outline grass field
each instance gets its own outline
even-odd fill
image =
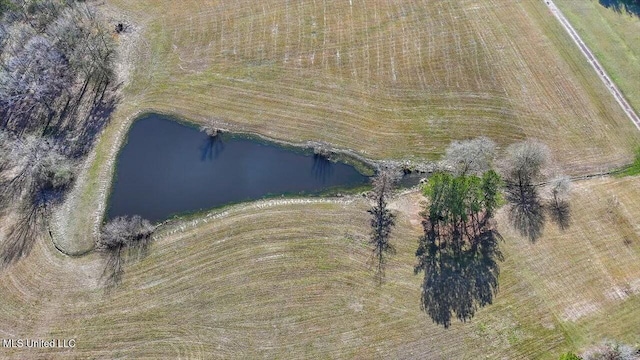
[[[640,110],[640,17],[623,12],[619,13],[603,6],[596,0],[577,1],[573,0],[556,0],[557,4],[568,18],[584,40],[606,69],[608,73],[625,95],[630,103],[635,109],[637,114]]]
[[[32,337],[76,338],[77,347],[67,353],[77,357],[115,357],[316,358],[357,358],[556,359],[560,352],[582,349],[605,338],[640,344],[640,242],[636,220],[640,214],[640,183],[637,178],[591,180],[577,184],[573,195],[574,224],[565,234],[548,224],[543,237],[534,245],[501,226],[505,239],[499,291],[495,304],[483,309],[468,324],[455,323],[447,330],[435,325],[419,308],[420,276],[413,276],[414,253],[421,228],[416,215],[421,197],[414,192],[391,202],[399,217],[393,240],[399,250],[388,265],[386,282],[378,287],[368,264],[366,201],[360,198],[335,201],[317,200],[304,204],[282,199],[235,206],[215,218],[175,224],[160,231],[148,257],[127,267],[123,286],[107,295],[98,286],[102,263],[95,253],[77,259],[61,256],[47,241],[40,241],[32,254],[0,277],[0,331],[4,338],[28,333]],[[54,358],[65,354],[62,350],[29,350],[29,356]],[[25,350],[2,349],[2,356],[22,358]]]
[[[65,210],[58,214],[57,244],[72,254],[90,250],[101,219],[113,169],[113,160],[131,121],[139,111],[152,110],[178,115],[196,122],[214,118],[221,126],[294,142],[309,140],[324,141],[375,159],[392,158],[419,161],[436,158],[451,140],[487,135],[502,145],[531,136],[549,144],[564,171],[574,174],[603,171],[630,161],[640,136],[583,57],[541,1],[506,2],[494,0],[445,2],[331,1],[266,2],[180,1],[143,0],[137,2],[110,0],[105,8],[117,22],[124,19],[132,24],[133,32],[120,38],[126,53],[119,64],[125,80],[122,102],[99,143]]]
[[[541,2],[457,1],[453,3],[365,1],[272,1],[262,2],[184,1],[178,2],[151,0],[132,2],[112,0],[107,3],[134,18],[147,43],[140,47],[128,94],[139,95],[142,106],[183,115],[195,121],[211,117],[272,137],[296,140],[323,140],[341,147],[352,148],[375,158],[436,157],[451,140],[485,134],[504,144],[527,136],[545,139],[552,148],[562,150],[557,157],[576,171],[595,165],[604,166],[627,159],[629,146],[638,140],[630,125],[576,49]]]
[[[404,195],[391,203],[400,216],[393,240],[399,250],[388,266],[386,283],[378,288],[368,265],[366,201],[362,200],[262,201],[229,207],[222,216],[198,219],[162,228],[148,258],[128,265],[123,286],[108,295],[98,285],[103,263],[95,252],[81,257],[65,257],[44,237],[30,256],[0,275],[0,331],[3,337],[76,338],[75,350],[30,350],[29,357],[175,357],[292,358],[555,358],[564,351],[579,350],[608,338],[640,345],[640,240],[638,234],[640,183],[637,177],[594,179],[577,184],[573,195],[574,225],[563,234],[550,224],[536,245],[506,229],[504,214],[498,218],[505,239],[500,288],[495,304],[480,311],[469,324],[455,323],[449,331],[435,325],[419,308],[420,276],[413,276],[414,253],[420,232],[418,194]],[[122,101],[100,139],[66,204],[50,220],[56,244],[72,254],[91,250],[103,213],[116,154],[134,117],[147,109],[174,114],[196,122],[214,118],[224,127],[294,142],[317,139],[377,159],[435,160],[451,140],[486,135],[503,145],[531,136],[548,143],[563,170],[575,175],[609,169],[630,161],[640,136],[541,1],[466,0],[451,2],[423,1],[212,1],[108,0],[104,8],[115,18],[131,21],[133,32],[119,38],[125,50],[120,67],[124,82]],[[1,357],[24,358],[24,350],[1,349]]]

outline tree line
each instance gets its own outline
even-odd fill
[[[0,247],[0,268],[6,267],[28,254],[41,231],[52,206],[60,203],[75,179],[77,166],[92,146],[94,138],[106,122],[117,101],[114,67],[116,46],[113,34],[96,8],[81,1],[61,0],[0,0],[0,210],[4,213],[10,209],[18,216]]]

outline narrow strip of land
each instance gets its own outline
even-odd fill
[[[544,0],[554,16],[555,16],[572,39],[578,46],[584,56],[595,70],[599,77],[603,82],[627,115],[636,126],[640,130],[640,118],[635,112],[621,92],[609,76],[588,47],[581,38],[564,15],[556,5],[553,0]]]

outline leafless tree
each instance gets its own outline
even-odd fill
[[[373,180],[373,187],[372,196],[374,204],[368,211],[371,216],[370,224],[371,226],[371,234],[369,243],[373,245],[373,258],[375,262],[376,270],[376,277],[381,284],[383,280],[385,267],[387,260],[387,256],[395,254],[395,248],[390,242],[391,231],[395,224],[395,215],[388,209],[387,200],[393,189],[394,184],[397,180],[397,177],[391,169],[382,169]]]
[[[75,112],[83,102],[87,93],[93,93],[93,97],[88,99],[91,109],[95,108],[103,99],[108,87],[114,80],[113,65],[115,54],[115,45],[111,36],[93,7],[81,2],[44,0],[28,2],[21,1],[20,11],[14,12],[13,20],[0,31],[3,46],[0,61],[0,126],[20,133],[41,130],[44,135],[50,126],[67,124],[65,137],[72,138],[87,127],[93,126],[86,121],[95,121],[95,116],[78,116]],[[76,116],[85,119],[78,122]],[[80,143],[88,139],[79,139]]]
[[[616,342],[607,341],[585,352],[581,357],[585,360],[640,360],[640,350],[628,345]]]
[[[3,147],[4,149],[0,175],[0,207],[5,207],[11,204],[17,209],[18,219],[0,248],[0,267],[5,267],[25,256],[29,253],[52,205],[56,204],[61,200],[65,190],[71,183],[73,179],[72,162],[60,153],[58,149],[45,139],[40,137],[30,135],[22,139],[8,139]]]
[[[542,175],[542,170],[549,160],[549,150],[546,145],[534,140],[528,140],[510,145],[506,150],[507,156],[505,164],[505,179],[514,182],[519,186],[533,183],[540,180]]]
[[[57,47],[61,49],[70,60],[72,68],[78,73],[85,82],[93,83],[99,87],[113,80],[113,62],[115,58],[115,44],[109,31],[103,24],[94,8],[85,4],[79,4],[66,8],[48,29],[47,33],[56,43]],[[87,86],[83,84],[83,89]]]
[[[68,0],[7,0],[2,3],[12,5],[2,11],[0,26],[0,208],[10,206],[17,211],[18,219],[0,248],[0,265],[5,266],[28,254],[52,206],[61,200],[74,178],[73,167],[75,160],[85,154],[95,135],[106,121],[117,100],[107,89],[114,79],[113,68],[115,49],[113,38],[93,7],[83,2]]]
[[[61,190],[70,185],[73,178],[72,164],[49,139],[44,138],[33,135],[28,135],[22,138],[17,138],[5,145],[7,149],[3,166],[9,175],[5,175],[1,183],[0,200],[3,204],[8,201],[36,196],[42,190]]]
[[[125,255],[130,254],[133,250],[138,256],[143,256],[146,252],[151,241],[153,232],[155,228],[150,222],[136,215],[131,217],[118,217],[110,221],[104,226],[96,248],[107,256],[106,266],[103,275],[106,285],[110,287],[118,285],[121,281],[123,273],[123,267],[125,259]]]
[[[5,71],[0,72],[0,97],[6,110],[5,114],[5,127],[12,122],[19,122],[15,127],[24,130],[32,130],[41,124],[40,118],[50,120],[55,114],[57,101],[61,96],[68,95],[68,90],[73,82],[73,76],[69,69],[67,60],[59,50],[54,47],[49,40],[41,36],[34,36],[27,42],[22,52],[8,60],[5,67]]]
[[[542,171],[549,158],[549,150],[544,144],[531,140],[510,145],[506,151],[507,155],[502,167],[503,176],[506,186],[506,199],[509,203],[509,216],[512,224],[522,235],[527,237],[533,242],[541,236],[545,221],[544,209],[538,187],[542,177]]]
[[[220,130],[217,126],[216,121],[212,119],[208,119],[200,128],[200,131],[205,133],[210,137],[215,137],[221,132]]]
[[[444,161],[453,168],[454,174],[459,175],[472,174],[479,175],[489,170],[495,155],[495,151],[496,145],[493,141],[486,137],[479,137],[475,139],[462,141],[453,141],[446,150]]]

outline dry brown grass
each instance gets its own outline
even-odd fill
[[[597,166],[605,167],[627,160],[638,137],[628,120],[541,2],[467,1],[444,2],[422,1],[247,1],[166,1],[152,0],[129,2],[114,0],[107,2],[139,22],[145,38],[128,93],[140,96],[144,107],[180,114],[195,121],[213,117],[271,137],[295,140],[323,140],[342,147],[352,148],[376,158],[431,157],[438,155],[451,140],[486,134],[503,144],[526,137],[540,138],[559,151],[560,160],[574,172]]]
[[[582,349],[607,337],[634,344],[640,342],[640,288],[640,238],[635,219],[640,215],[640,183],[637,178],[591,180],[577,185],[573,196],[574,225],[564,234],[550,224],[536,245],[503,228],[505,257],[495,304],[483,309],[468,324],[455,323],[448,331],[433,324],[419,308],[420,276],[413,276],[414,253],[420,229],[415,213],[421,197],[413,192],[393,201],[392,206],[400,214],[393,240],[399,250],[388,265],[386,283],[378,287],[368,263],[366,202],[361,199],[337,202],[317,200],[305,204],[294,201],[267,201],[235,206],[215,218],[173,225],[160,232],[148,258],[128,265],[122,287],[105,295],[98,282],[103,262],[95,253],[78,259],[62,256],[46,241],[40,241],[31,256],[0,276],[0,332],[3,337],[35,337],[76,338],[78,346],[73,351],[1,349],[2,357],[84,357],[319,358],[542,358],[555,359],[562,351]],[[617,198],[616,217],[607,218],[612,208],[608,198]],[[627,222],[632,227],[609,228]]]
[[[602,171],[629,161],[640,136],[544,4],[537,1],[466,0],[453,2],[413,1],[256,1],[129,1],[109,0],[105,8],[114,20],[124,19],[132,23],[134,32],[120,38],[130,52],[123,53],[121,72],[129,75],[122,103],[102,137],[94,155],[66,210],[58,214],[57,243],[71,253],[81,253],[91,248],[103,210],[113,168],[113,158],[134,115],[148,109],[175,114],[197,122],[214,118],[224,127],[292,141],[315,140],[354,150],[371,158],[435,159],[452,140],[487,135],[502,145],[528,137],[537,138],[551,146],[565,171],[573,174]]]
[[[0,332],[3,337],[41,337],[76,338],[78,347],[66,353],[55,350],[1,350],[1,357],[131,357],[334,358],[556,358],[561,352],[583,348],[606,337],[633,343],[640,343],[640,242],[636,220],[640,214],[638,178],[592,180],[578,184],[573,198],[574,224],[565,234],[549,225],[540,241],[532,245],[506,228],[500,291],[495,304],[483,310],[468,324],[455,323],[449,331],[436,326],[419,309],[420,278],[412,273],[419,222],[415,215],[417,195],[409,195],[393,204],[400,213],[394,239],[399,253],[389,262],[386,284],[377,288],[368,261],[366,204],[360,199],[350,203],[279,204],[260,208],[262,202],[232,207],[224,217],[165,229],[146,259],[128,265],[122,287],[107,296],[98,285],[103,263],[95,253],[79,258],[64,257],[44,238],[29,257],[0,275]],[[136,60],[123,104],[101,138],[65,211],[57,214],[56,235],[75,249],[90,249],[105,201],[114,157],[133,114],[145,108],[175,113],[196,121],[214,117],[239,129],[294,141],[321,140],[377,158],[433,158],[453,139],[486,135],[503,145],[525,137],[536,137],[549,144],[568,173],[594,171],[627,161],[639,135],[543,5],[536,1],[336,1],[296,2],[109,0],[108,7],[133,19],[142,35],[134,46]]]

